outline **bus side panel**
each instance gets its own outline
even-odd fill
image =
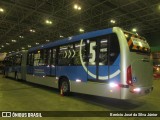
[[[56,76],[60,77],[61,76],[65,76],[70,80],[76,81],[78,79],[82,81],[82,82],[86,82],[87,80],[87,72],[85,72],[82,66],[56,66]]]
[[[55,88],[58,88],[58,79],[57,81],[56,77],[52,77],[48,76],[42,77],[29,74],[27,74],[26,77],[26,81],[33,83],[34,83],[47,86]]]
[[[7,78],[8,77],[14,78],[15,77],[15,73],[13,69],[15,68],[11,66],[7,66],[5,72],[7,73],[5,73]]]
[[[115,98],[120,99],[120,87],[118,86],[113,87],[113,85],[112,87],[109,83],[105,84],[107,83],[91,82],[79,82],[71,81],[72,91],[74,92],[86,94],[99,96],[106,97]],[[117,76],[117,78],[121,77],[119,76],[121,75]]]
[[[28,66],[27,69],[26,81],[39,84],[51,87],[58,88],[58,79],[57,81],[56,77],[54,77],[47,75],[49,71],[48,72],[48,67],[44,66]]]

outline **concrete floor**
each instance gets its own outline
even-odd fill
[[[28,83],[24,82],[17,81],[7,78],[2,78],[2,75],[0,75],[0,111],[147,111],[145,110],[152,111],[160,111],[160,80],[154,80],[154,90],[151,94],[132,100],[126,101],[122,101],[111,99],[97,97],[84,95],[80,94],[75,94],[75,93],[68,97],[60,96],[58,91],[52,88],[45,87]],[[119,117],[121,118],[115,117],[82,117],[56,117],[52,118],[46,117],[48,118],[32,118],[33,119],[38,119],[36,120],[45,119],[45,120],[52,119],[50,120],[57,119],[66,119],[70,120],[72,119],[77,120],[81,119],[88,120],[95,120],[99,119],[106,120],[115,119],[113,120],[126,119],[134,119],[132,120],[144,119],[144,117],[135,118],[133,117],[126,118]],[[28,119],[26,118],[8,118],[10,119],[8,120],[13,119],[19,119],[17,120]],[[0,118],[0,120],[7,119],[7,118]],[[145,120],[152,119],[152,118],[145,118]],[[159,120],[158,119],[160,118],[153,118]],[[29,119],[30,120],[31,118],[27,118]]]

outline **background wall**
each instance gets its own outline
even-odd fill
[[[151,33],[146,35],[145,38],[146,38],[148,42],[151,47],[151,51],[154,52],[160,51],[160,32],[158,33],[159,32],[155,33]]]

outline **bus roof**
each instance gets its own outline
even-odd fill
[[[82,39],[85,39],[93,37],[97,37],[98,36],[107,34],[112,33],[112,28],[108,28],[108,29],[99,30],[85,33],[83,34],[78,35],[69,37],[67,38],[61,39],[54,42],[46,43],[48,44],[43,44],[39,46],[31,48],[27,51],[31,52],[37,50],[48,48],[50,48],[56,46],[63,45],[69,43],[78,41]]]

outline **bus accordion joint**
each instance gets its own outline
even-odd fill
[[[133,86],[132,78],[132,74],[131,65],[127,68],[127,79],[126,83],[131,86]]]

